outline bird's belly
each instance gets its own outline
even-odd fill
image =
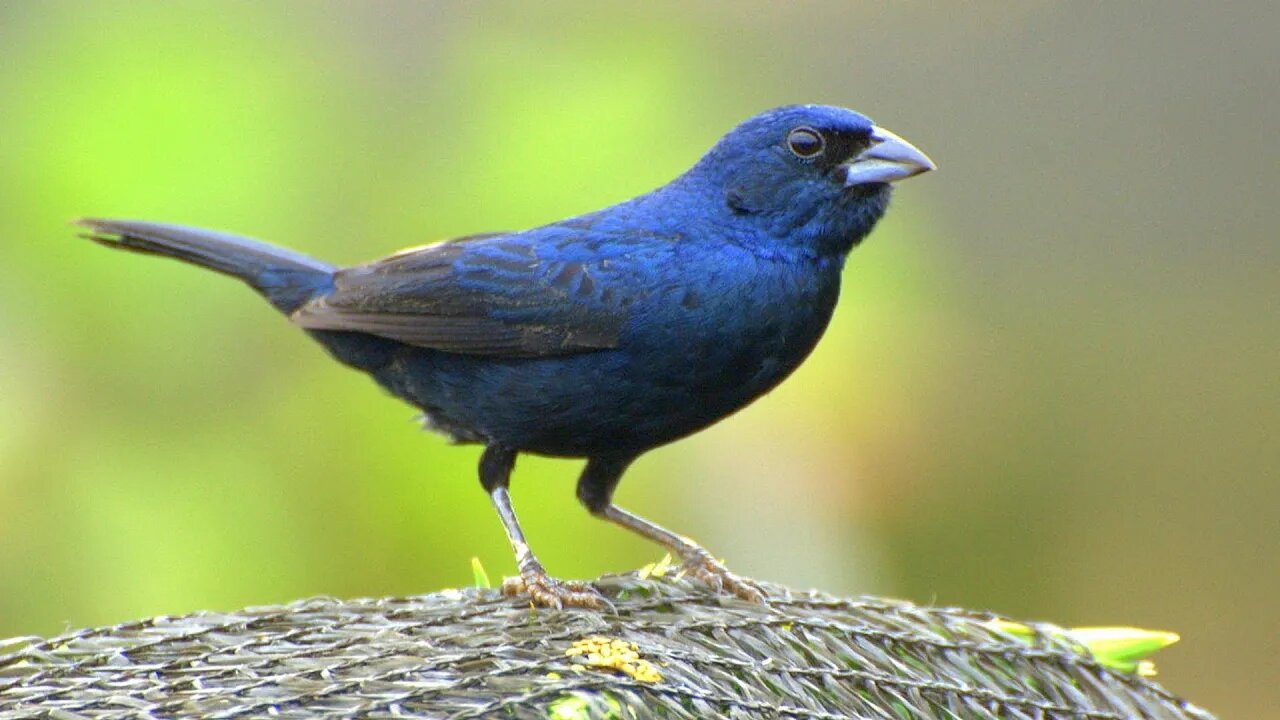
[[[374,376],[394,394],[425,410],[428,426],[460,442],[498,443],[522,450],[549,455],[578,457],[609,453],[638,453],[691,434],[737,411],[784,379],[809,353],[825,327],[829,311],[784,325],[770,324],[757,329],[727,328],[699,334],[679,333],[680,343],[669,342],[661,333],[618,349],[546,358],[508,359],[452,354],[404,346]]]

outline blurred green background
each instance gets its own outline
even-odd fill
[[[778,103],[821,102],[853,106],[922,147],[941,169],[904,185],[880,230],[852,256],[838,316],[813,358],[781,389],[708,432],[643,457],[620,486],[621,504],[699,539],[744,574],[846,594],[877,593],[1076,625],[1129,624],[1180,631],[1185,641],[1158,657],[1164,683],[1226,717],[1279,717],[1280,495],[1280,141],[1280,11],[1274,3],[982,3],[944,12],[921,4],[624,3],[8,2],[0,13],[0,637],[323,594],[347,597],[418,593],[468,583],[473,554],[496,576],[514,570],[508,547],[474,475],[478,448],[454,448],[416,428],[411,410],[333,362],[242,285],[179,264],[108,252],[76,238],[67,221],[81,215],[131,217],[231,229],[346,264],[459,233],[532,226],[613,203],[666,182],[739,120]],[[534,547],[554,573],[572,577],[627,570],[656,559],[655,548],[590,518],[573,500],[577,462],[522,459],[513,495]]]

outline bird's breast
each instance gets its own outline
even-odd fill
[[[753,258],[732,263],[723,261],[700,269],[698,282],[680,283],[658,288],[654,298],[638,306],[619,350],[637,359],[632,371],[658,387],[664,385],[714,414],[728,414],[775,386],[801,364],[818,342],[830,319],[839,293],[839,262],[814,260],[779,262]]]

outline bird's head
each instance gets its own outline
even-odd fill
[[[832,106],[802,105],[776,108],[749,119],[723,137],[690,172],[687,178],[707,185],[722,203],[729,222],[754,225],[780,242],[808,252],[843,255],[869,232],[886,209],[893,183],[933,169],[933,161],[909,143],[854,111]]]

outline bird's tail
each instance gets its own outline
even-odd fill
[[[298,253],[250,239],[214,231],[173,225],[121,220],[81,219],[75,223],[89,229],[88,238],[106,246],[142,253],[171,257],[241,279],[260,293],[283,313],[290,314],[315,295],[331,289],[334,267]]]

